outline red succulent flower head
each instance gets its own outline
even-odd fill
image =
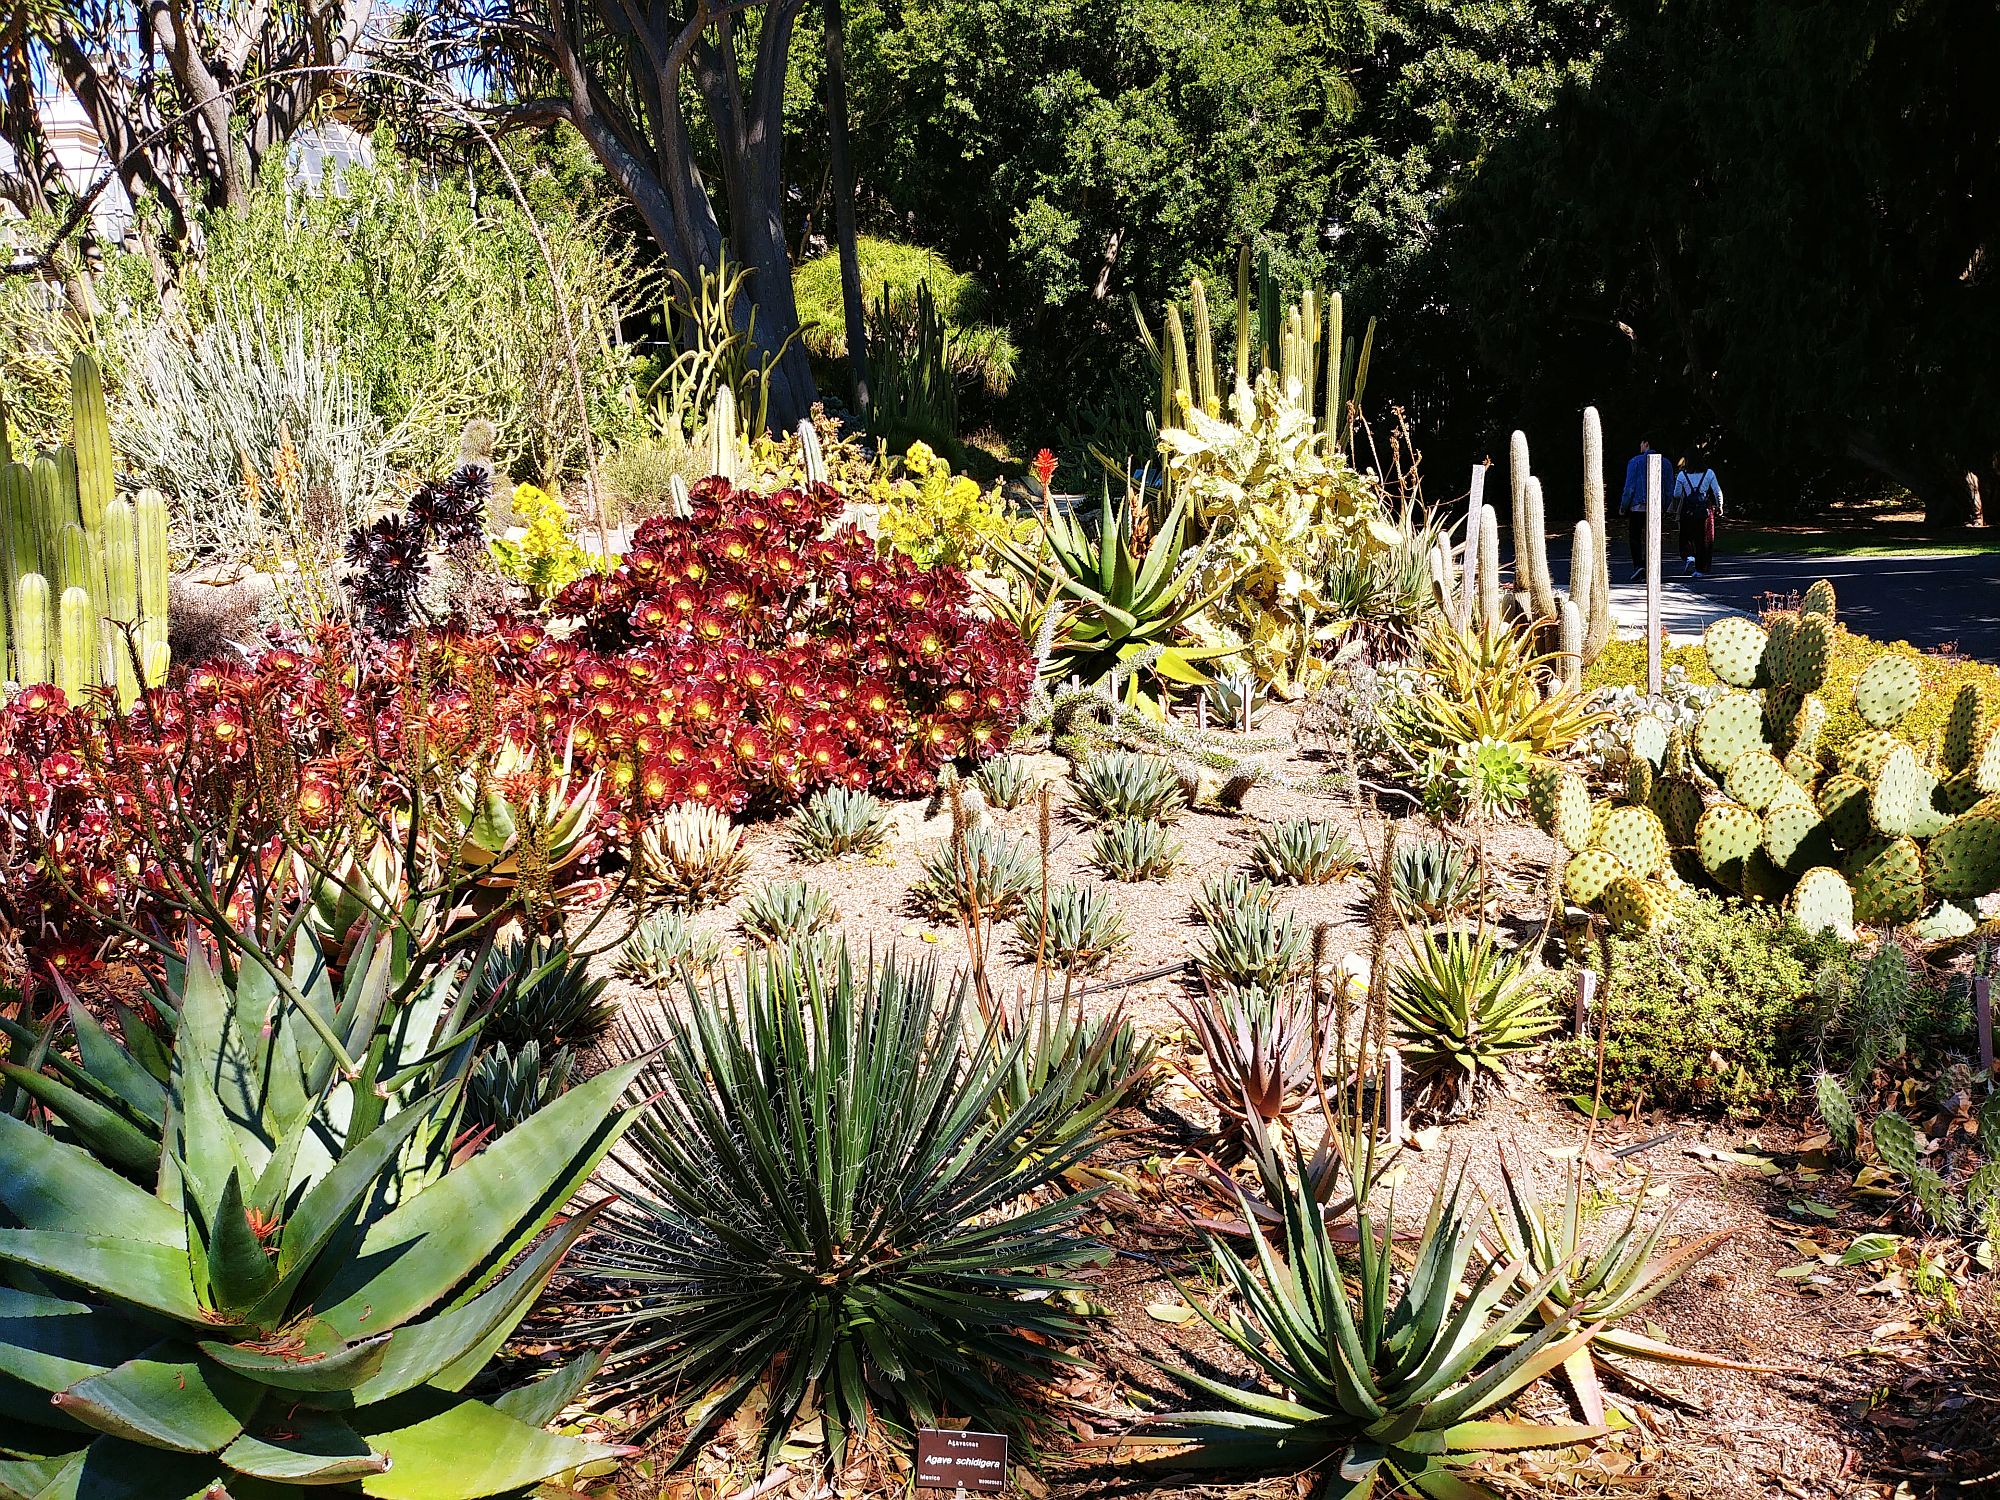
[[[1057,459],[1051,450],[1045,447],[1038,451],[1031,463],[1031,468],[1037,479],[1040,487],[1044,492],[1048,490],[1058,467]]]

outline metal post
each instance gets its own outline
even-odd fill
[[[1599,977],[1596,971],[1586,968],[1578,970],[1576,987],[1574,1029],[1577,1035],[1586,1035],[1588,1026],[1588,1015],[1596,995]]]
[[[1658,697],[1662,690],[1661,617],[1661,573],[1660,558],[1663,498],[1663,457],[1656,452],[1648,456],[1647,489],[1645,588],[1645,623],[1647,643],[1647,690],[1650,697]]]

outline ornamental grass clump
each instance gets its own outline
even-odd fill
[[[1030,1424],[1016,1381],[1046,1376],[1083,1325],[1055,1294],[1073,1285],[1062,1276],[1093,1253],[1071,1230],[1093,1193],[1042,1195],[1093,1153],[1099,1136],[1072,1130],[1073,1089],[1089,1049],[1070,1049],[1019,1100],[999,1109],[1028,1040],[974,1021],[967,981],[943,985],[933,964],[894,958],[857,973],[843,945],[829,962],[795,949],[753,957],[743,971],[741,992],[663,1014],[640,1077],[650,1101],[615,1158],[629,1189],[578,1262],[594,1310],[572,1326],[579,1338],[616,1348],[605,1395],[651,1414],[643,1431],[673,1422],[697,1403],[680,1452],[691,1454],[748,1403],[763,1463],[772,1465],[801,1420],[821,1418],[836,1461],[877,1422],[901,1435],[946,1416],[1020,1435]]]
[[[285,971],[282,960],[233,954],[234,989],[196,943],[170,984],[177,1014],[165,1084],[138,1081],[144,1065],[91,1031],[90,1051],[127,1081],[136,1107],[156,1109],[164,1148],[139,1186],[132,1167],[60,1122],[52,1134],[0,1113],[0,1272],[9,1284],[0,1326],[0,1375],[16,1393],[0,1487],[10,1495],[303,1497],[345,1491],[393,1500],[524,1495],[560,1473],[618,1455],[619,1449],[545,1430],[595,1366],[594,1356],[551,1380],[489,1398],[466,1394],[602,1209],[589,1208],[543,1234],[634,1118],[616,1107],[638,1065],[615,1068],[576,1088],[469,1157],[459,1156],[457,1090],[427,1087],[389,1115],[374,1048],[354,1057],[327,1016],[241,976]]]

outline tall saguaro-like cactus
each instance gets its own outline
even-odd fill
[[[72,442],[26,461],[0,460],[0,685],[53,682],[75,701],[108,684],[123,707],[132,704],[141,688],[164,682],[168,666],[167,620],[168,532],[164,499],[155,491],[142,492],[130,502],[117,498],[102,382],[95,359],[81,351],[71,366]]]
[[[1515,515],[1515,603],[1531,622],[1547,622],[1559,634],[1559,649],[1574,653],[1577,672],[1594,662],[1612,637],[1601,427],[1594,407],[1583,413],[1585,519],[1576,527],[1567,595],[1558,598],[1547,552],[1547,525],[1541,482],[1531,473],[1526,435],[1516,431],[1510,444],[1509,480]]]

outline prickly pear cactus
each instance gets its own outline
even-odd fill
[[[1766,631],[1754,621],[1742,616],[1726,616],[1711,623],[1704,632],[1703,647],[1709,666],[1723,682],[1737,688],[1748,689],[1759,685],[1764,679],[1764,664],[1768,641]]]
[[[1556,767],[1545,767],[1530,776],[1529,804],[1532,817],[1540,828],[1572,852],[1581,852],[1590,841],[1592,808],[1588,787],[1580,773]]]
[[[1822,616],[1830,623],[1836,622],[1837,614],[1836,590],[1829,580],[1821,579],[1811,585],[1803,596],[1800,613]]]
[[[1886,655],[1874,659],[1861,673],[1854,683],[1855,708],[1867,724],[1879,729],[1893,728],[1913,707],[1921,693],[1921,677],[1915,664],[1906,657]]]
[[[1631,875],[1623,875],[1611,881],[1603,893],[1603,905],[1606,916],[1614,930],[1649,933],[1666,924],[1672,911],[1671,902],[1662,888]]]
[[[1695,753],[1705,768],[1719,781],[1739,756],[1753,750],[1768,751],[1771,747],[1764,731],[1762,703],[1748,692],[1727,693],[1708,706],[1697,721],[1695,732]]]
[[[1853,1152],[1858,1140],[1858,1123],[1852,1099],[1842,1081],[1832,1074],[1820,1073],[1815,1080],[1817,1106],[1820,1117],[1833,1141],[1844,1151]]]
[[[1914,841],[1906,837],[1872,839],[1847,856],[1843,869],[1853,890],[1856,920],[1871,925],[1895,925],[1915,921],[1924,909],[1925,883],[1921,852]]]
[[[1824,866],[1817,866],[1806,871],[1799,879],[1788,902],[1788,910],[1799,926],[1809,933],[1830,932],[1846,940],[1854,938],[1854,904],[1851,888],[1838,870]]]
[[[1739,892],[1742,888],[1744,863],[1763,845],[1763,823],[1755,813],[1740,804],[1725,802],[1709,807],[1697,824],[1694,847],[1701,864],[1711,878],[1726,889]]]
[[[1666,835],[1659,819],[1647,806],[1626,806],[1613,809],[1593,838],[1593,847],[1610,852],[1632,874],[1643,877],[1658,873],[1667,867],[1670,853]]]

